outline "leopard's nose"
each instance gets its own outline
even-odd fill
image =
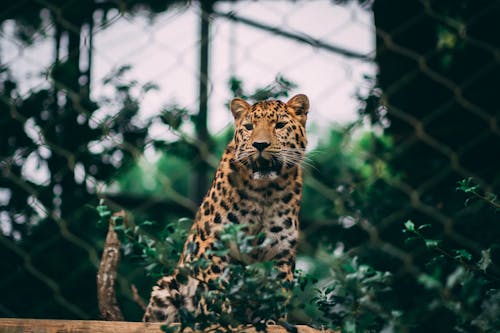
[[[254,147],[260,152],[261,152],[266,148],[270,146],[270,143],[268,142],[253,142],[252,145]]]

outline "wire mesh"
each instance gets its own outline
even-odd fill
[[[299,266],[308,268],[323,250],[356,255],[379,269],[391,271],[403,290],[408,275],[418,279],[426,270],[422,250],[408,247],[401,232],[406,221],[432,225],[435,239],[445,240],[450,247],[467,249],[476,258],[498,243],[498,213],[484,210],[485,202],[478,200],[464,206],[464,195],[456,190],[458,180],[473,178],[483,191],[473,192],[498,208],[498,202],[492,193],[499,193],[500,135],[497,97],[500,60],[497,19],[500,1],[463,2],[463,6],[426,1],[390,5],[387,1],[334,3],[325,1],[265,2],[212,2],[204,9],[199,3],[167,2],[162,6],[146,1],[128,2],[28,1],[1,5],[1,114],[0,246],[3,258],[0,279],[0,317],[97,318],[95,276],[106,230],[98,228],[95,208],[103,197],[113,209],[124,208],[139,220],[169,221],[182,217],[193,217],[206,185],[198,186],[200,179],[209,180],[225,143],[231,136],[232,118],[226,106],[232,95],[230,78],[241,80],[245,92],[265,87],[270,91],[305,92],[313,104],[309,122],[310,145],[303,204]],[[119,295],[127,317],[138,320],[141,316],[129,287],[135,283],[145,299],[154,279],[144,277],[144,268],[134,256],[123,263],[119,273]],[[207,121],[200,117],[200,82],[206,82]],[[209,42],[208,67],[200,71],[200,45]],[[205,16],[210,23],[209,34],[200,33],[199,19]],[[433,312],[426,312],[421,321],[432,320]],[[468,221],[479,211],[477,225]],[[499,274],[494,263],[488,269]],[[410,308],[409,300],[399,306]]]

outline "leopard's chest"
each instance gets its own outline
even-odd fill
[[[241,248],[234,243],[230,244],[230,256],[238,260],[246,263],[273,260],[284,251],[290,250],[294,250],[298,237],[298,211],[288,204],[284,204],[280,199],[268,198],[268,200],[259,201],[251,200],[241,200],[238,206],[242,206],[240,210],[234,212],[233,214],[240,216],[238,222],[241,226],[241,230],[248,236],[255,237],[254,249],[249,253],[242,253]]]

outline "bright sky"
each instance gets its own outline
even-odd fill
[[[231,98],[227,83],[230,76],[235,75],[241,78],[248,90],[269,85],[279,73],[300,86],[291,94],[304,93],[311,99],[310,127],[326,128],[333,123],[344,123],[356,119],[357,100],[354,96],[358,89],[366,89],[367,85],[362,75],[374,75],[375,65],[358,60],[351,59],[320,49],[222,18],[215,18],[212,22],[210,71],[209,126],[213,132],[218,132],[231,122],[231,115],[224,105]],[[161,91],[149,93],[142,102],[142,116],[147,117],[157,114],[162,106],[175,103],[192,111],[197,112],[198,85],[199,7],[195,5],[171,10],[155,17],[153,21],[144,16],[120,16],[118,12],[109,12],[108,17],[114,22],[109,27],[94,33],[93,71],[92,76],[93,96],[97,98],[110,92],[102,87],[102,78],[113,69],[125,64],[133,65],[129,77],[143,83],[151,80],[159,85]],[[345,6],[333,5],[331,1],[256,1],[224,2],[217,4],[216,11],[229,12],[295,33],[312,37],[331,44],[364,54],[373,54],[375,46],[372,12],[360,8],[355,1]],[[50,39],[40,42],[29,48],[18,45],[9,37],[0,42],[0,60],[12,69],[16,77],[22,80],[23,91],[44,84],[44,77],[38,74],[45,70],[52,60],[53,48]],[[161,138],[165,128],[152,128],[153,136]],[[12,24],[7,22],[3,27],[4,36],[11,34]]]
[[[216,18],[212,23],[210,68],[211,80],[209,107],[209,127],[217,132],[231,122],[231,115],[224,106],[230,97],[227,83],[230,76],[235,75],[242,79],[247,89],[269,85],[279,73],[300,86],[293,93],[305,93],[310,97],[312,108],[309,122],[322,127],[332,122],[345,123],[356,118],[357,101],[354,97],[356,90],[366,85],[362,78],[364,74],[374,74],[375,65],[348,58],[298,42],[274,35],[240,23],[234,23],[223,18]],[[110,28],[96,35],[95,44],[94,79],[98,78],[118,64],[129,63],[134,67],[131,76],[142,81],[154,81],[160,85],[161,90],[148,96],[143,102],[145,115],[153,115],[164,103],[177,103],[193,111],[197,111],[197,100],[199,8],[192,6],[185,10],[174,10],[156,18],[152,24],[144,17],[129,17],[119,20]],[[284,1],[252,2],[241,1],[237,3],[225,2],[218,5],[215,9],[225,12],[232,11],[239,15],[298,34],[305,35],[364,54],[374,53],[375,45],[372,12],[361,9],[355,4],[344,6],[335,6],[329,1],[314,1],[293,3]]]

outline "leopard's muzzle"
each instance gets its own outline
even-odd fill
[[[252,173],[252,179],[257,180],[273,180],[277,178],[283,166],[283,164],[277,159],[273,157],[269,159],[264,158],[260,156],[252,161],[251,165]]]

